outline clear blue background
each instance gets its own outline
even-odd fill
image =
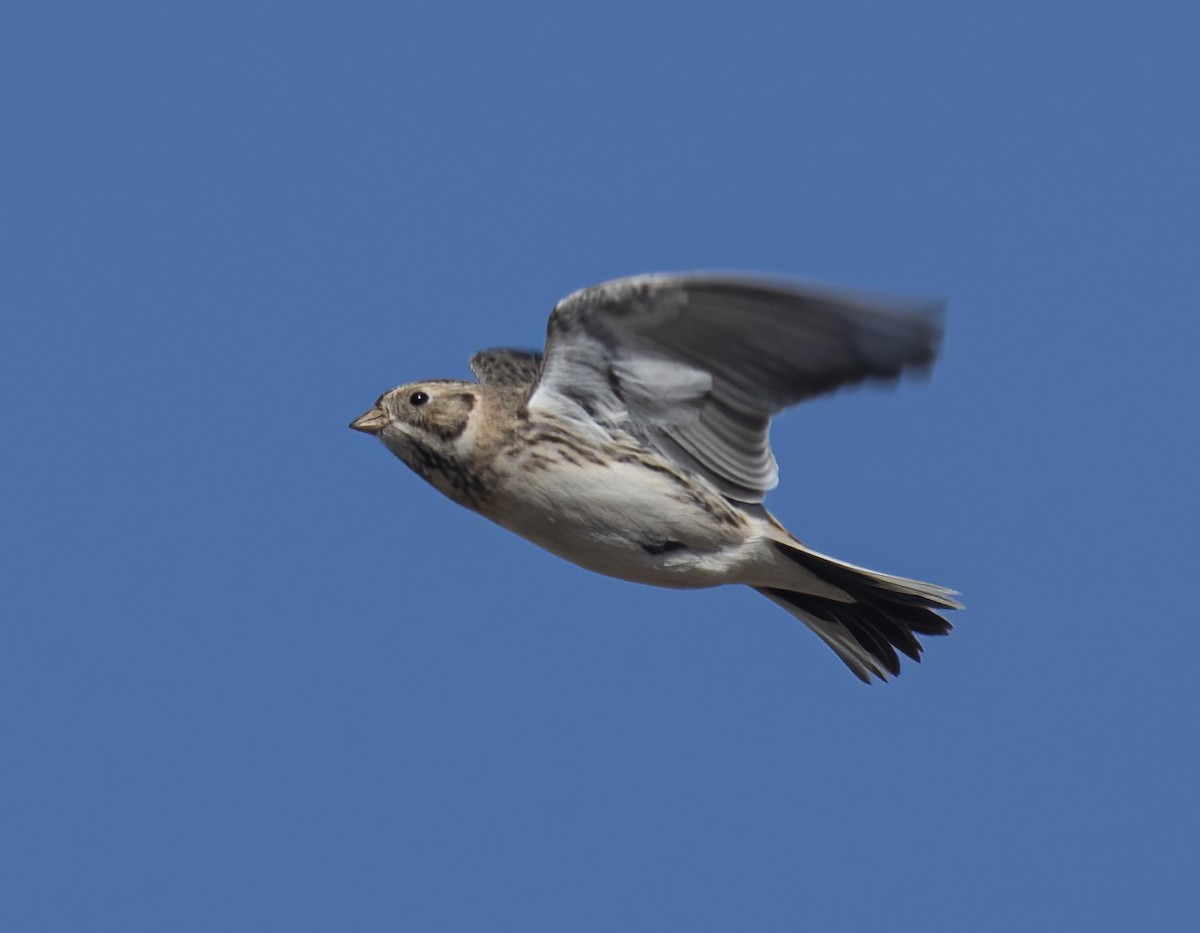
[[[1194,930],[1197,868],[1197,353],[1200,348],[1200,12],[1186,3],[269,4],[243,3],[7,4],[1,16],[0,382],[5,411],[0,668],[0,909],[6,930]],[[663,592],[585,574],[450,504],[347,422],[398,381],[465,374],[469,353],[492,344],[540,344],[549,307],[567,291],[619,274],[733,267],[949,299],[945,352],[930,384],[825,399],[781,417],[774,432],[784,480],[769,504],[801,537],[836,556],[961,588],[969,608],[896,683],[866,689],[803,627],[750,591]]]

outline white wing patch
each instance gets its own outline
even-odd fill
[[[660,423],[674,425],[690,423],[698,420],[701,405],[711,390],[713,381],[711,373],[664,355],[645,353],[613,360],[610,370],[620,386],[620,394],[628,406],[644,417]]]

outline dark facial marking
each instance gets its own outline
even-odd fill
[[[438,408],[438,412],[430,417],[424,424],[425,428],[443,440],[452,440],[458,438],[465,430],[469,422],[469,414],[473,409],[475,402],[474,395],[467,393],[460,393],[443,397],[437,400],[442,403]],[[462,416],[451,422],[447,422],[439,420],[442,409],[446,404],[453,404]]]

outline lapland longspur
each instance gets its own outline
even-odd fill
[[[762,505],[765,493],[777,485],[777,467],[767,439],[771,415],[806,399],[866,380],[887,381],[931,367],[941,338],[940,308],[911,306],[819,288],[720,275],[646,275],[612,281],[576,292],[560,302],[550,315],[545,351],[489,349],[469,361],[477,382],[443,379],[404,384],[387,392],[350,427],[377,436],[396,456],[448,497],[571,562],[602,574],[668,588],[747,584],[802,620],[865,682],[900,673],[897,649],[918,662],[923,647],[915,635],[942,635],[952,627],[936,610],[962,608],[948,588],[860,568],[818,553],[799,542]]]

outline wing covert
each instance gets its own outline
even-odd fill
[[[510,348],[491,348],[477,352],[470,358],[469,365],[471,370],[481,384],[519,386],[532,386],[538,379],[542,362],[542,354],[534,350]]]

